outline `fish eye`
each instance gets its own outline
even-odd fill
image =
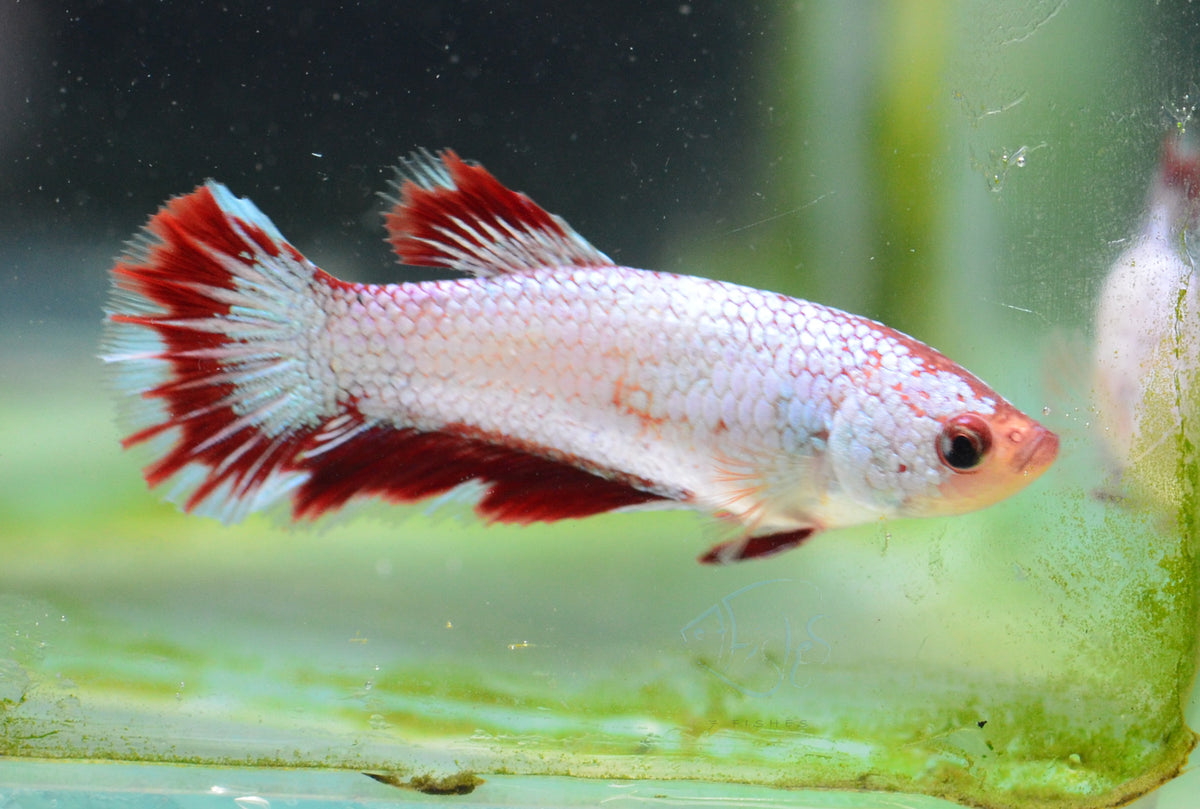
[[[986,457],[991,447],[991,430],[982,418],[974,414],[963,414],[948,420],[937,437],[937,450],[940,460],[951,469],[961,472],[971,471],[979,466]]]

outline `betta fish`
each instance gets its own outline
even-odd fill
[[[1106,458],[1115,477],[1121,478],[1130,467],[1137,467],[1135,478],[1161,492],[1173,492],[1179,448],[1176,441],[1195,395],[1193,386],[1200,352],[1200,302],[1195,281],[1196,236],[1200,226],[1200,149],[1191,134],[1173,133],[1164,139],[1159,165],[1151,182],[1145,214],[1139,230],[1111,266],[1103,282],[1096,309],[1093,372],[1096,407]]]
[[[295,519],[314,519],[362,496],[407,504],[473,485],[476,512],[485,520],[518,523],[578,518],[615,510],[679,505],[713,515],[736,534],[700,557],[710,563],[766,556],[795,546],[819,531],[881,519],[956,514],[987,506],[1024,489],[1057,457],[1058,438],[938,351],[880,323],[819,304],[716,280],[619,266],[554,215],[454,153],[418,152],[401,164],[385,218],[389,241],[402,263],[453,272],[451,279],[381,285],[340,281],[305,258],[252,203],[212,181],[166,203],[113,268],[104,360],[116,366],[119,387],[131,396],[129,445],[149,444],[154,458],[143,472],[151,487],[166,483],[182,508],[230,520],[285,502]]]

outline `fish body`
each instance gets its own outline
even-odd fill
[[[287,499],[297,518],[314,518],[360,495],[410,503],[473,482],[482,489],[476,508],[487,519],[518,523],[579,517],[620,508],[678,505],[702,510],[738,527],[737,538],[709,550],[702,561],[715,562],[765,555],[794,546],[816,531],[884,518],[957,513],[988,505],[1024,487],[1054,461],[1058,439],[969,373],[923,343],[873,321],[810,302],[720,281],[620,267],[557,218],[449,151],[436,158],[423,152],[404,162],[387,222],[390,241],[403,263],[456,270],[465,278],[371,286],[340,281],[305,259],[252,204],[213,182],[167,204],[115,269],[105,358],[117,365],[122,386],[139,396],[127,445],[156,442],[158,458],[145,469],[151,486],[172,480],[182,505],[230,519]]]

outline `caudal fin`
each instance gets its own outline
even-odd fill
[[[327,276],[285,241],[273,224],[250,202],[233,196],[223,185],[210,182],[187,195],[173,199],[157,213],[113,269],[103,359],[115,367],[118,386],[129,396],[126,416],[133,432],[122,441],[125,446],[150,444],[154,459],[143,471],[150,486],[173,482],[169,497],[184,507],[231,521],[276,502],[308,477],[294,462],[303,445],[310,446],[336,411],[334,380],[311,361],[325,319],[316,290]]]

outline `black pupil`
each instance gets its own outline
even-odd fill
[[[965,434],[959,434],[952,437],[949,450],[944,456],[947,463],[952,467],[958,469],[969,469],[978,464],[981,456],[979,443],[970,436]]]

